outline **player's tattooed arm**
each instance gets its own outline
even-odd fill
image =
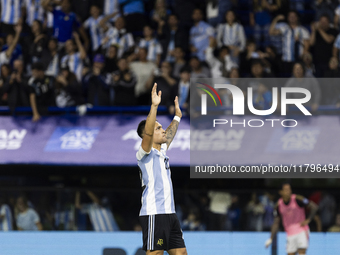
[[[177,131],[179,124],[179,122],[175,120],[173,120],[166,130],[166,135],[167,143],[166,141],[167,147],[169,147]]]
[[[178,121],[174,119],[166,130],[167,146],[168,147],[169,147],[173,139],[176,134],[178,127],[179,123]],[[179,106],[178,99],[178,98],[177,95],[174,101],[175,105],[175,115],[180,118],[182,117],[182,113],[180,108]]]
[[[302,226],[307,225],[314,219],[318,210],[318,205],[314,203],[315,202],[309,200],[303,196],[299,195],[296,195],[296,199],[300,201],[305,204],[305,206],[309,208],[310,212],[307,218],[304,222],[301,223]]]

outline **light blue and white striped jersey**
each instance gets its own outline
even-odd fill
[[[242,52],[245,48],[246,42],[246,38],[244,29],[242,25],[236,22],[231,25],[230,26],[228,23],[222,24],[221,23],[218,27],[217,36],[217,40],[219,47],[224,46],[222,45],[229,46],[235,46],[239,47]]]
[[[304,40],[308,40],[310,37],[310,35],[307,29],[302,26],[298,26],[294,29],[293,29],[286,23],[280,23],[275,26],[276,29],[280,30],[282,37],[282,60],[288,62],[292,62],[296,61],[295,56],[295,42],[299,40],[299,56],[301,56],[303,52],[303,48]]]
[[[48,65],[48,66],[45,72],[46,75],[56,77],[59,73],[59,54],[57,53],[52,59]]]
[[[64,211],[57,212],[54,214],[55,222],[55,226],[57,229],[61,229],[60,228],[61,223],[64,227],[63,230],[75,230],[73,229],[75,221],[74,210],[66,210]]]
[[[339,57],[340,60],[340,34],[339,34],[334,42],[334,47],[338,49]]]
[[[175,212],[173,189],[171,178],[171,173],[169,165],[169,158],[166,154],[167,144],[162,144],[160,152],[154,148],[151,149],[150,154],[144,151],[141,146],[136,154],[137,159],[140,172],[143,191],[142,196],[142,205],[139,216],[161,214],[171,214]]]
[[[79,82],[80,80],[81,82],[83,66],[83,61],[80,57],[80,53],[78,52],[75,53],[70,55],[66,55],[62,58],[61,62],[61,66],[67,65],[69,68],[69,70],[75,74]]]
[[[18,21],[21,16],[21,8],[22,0],[1,0],[1,22],[6,23],[4,24],[9,24],[13,25],[18,23]]]
[[[10,208],[7,204],[3,204],[0,208],[0,216],[4,217],[2,219],[2,221],[0,218],[0,231],[9,231],[13,230],[13,221],[12,214]]]
[[[26,23],[31,26],[34,20],[38,20],[42,22],[44,22],[44,16],[45,12],[42,6],[41,5],[41,1],[39,0],[24,0],[24,5],[26,9],[26,14],[27,18],[26,19]]]
[[[121,29],[119,32],[118,29],[114,27],[110,27],[104,36],[109,38],[108,42],[104,45],[102,46],[107,49],[108,49],[110,45],[117,44],[118,46],[118,52],[117,54],[118,58],[122,57],[123,53],[127,51],[133,46],[134,46],[134,41],[133,37],[131,33],[126,33],[126,29]]]
[[[99,205],[94,203],[91,204],[83,205],[82,212],[86,211],[88,214],[92,225],[94,230],[97,231],[101,232],[114,231],[119,231],[119,228],[110,209]]]
[[[104,12],[105,16],[108,15],[113,14],[111,13],[119,12],[119,5],[118,0],[105,0],[104,3]],[[111,21],[115,21],[120,15],[118,14],[112,18]]]
[[[92,46],[92,50],[95,51],[99,48],[104,37],[103,29],[99,26],[100,21],[102,20],[104,16],[101,15],[96,19],[92,17],[89,17],[83,24],[86,29],[89,29],[90,34],[91,38]]]
[[[154,38],[148,41],[144,39],[141,39],[139,43],[139,48],[147,48],[148,51],[147,60],[155,62],[157,60],[157,56],[158,54],[162,54],[162,47],[161,45],[156,38]]]
[[[195,54],[199,59],[203,61],[205,60],[205,56],[204,52],[209,45],[209,38],[210,36],[214,36],[214,32],[215,34],[214,28],[207,23],[203,21],[200,21],[197,25],[192,27],[190,30],[190,44],[191,44],[198,50]]]

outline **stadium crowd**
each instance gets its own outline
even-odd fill
[[[149,105],[149,92],[153,83],[157,81],[158,89],[163,91],[162,105],[167,106],[171,114],[175,110],[171,106],[175,95],[179,96],[180,106],[184,109],[188,107],[190,78],[219,78],[232,80],[239,77],[265,78],[270,77],[340,77],[339,62],[340,36],[338,31],[340,20],[340,6],[338,0],[265,0],[257,1],[239,0],[184,0],[102,0],[98,1],[86,0],[1,0],[0,105],[8,106],[13,114],[17,106],[32,106],[34,122],[39,120],[41,115],[46,114],[48,105],[61,107],[85,105],[100,106]],[[311,89],[313,97],[312,107],[315,111],[320,104],[339,106],[340,91],[335,87],[322,86],[315,82],[298,85]],[[267,108],[271,100],[270,87],[263,84],[255,86],[254,101],[259,108]],[[296,82],[292,81],[286,86],[296,86]]]
[[[0,197],[0,231],[21,230],[57,230],[80,231],[84,230],[101,231],[114,231],[127,230],[142,231],[137,218],[138,205],[128,202],[134,196],[138,202],[139,194],[113,192],[101,192],[97,193],[90,191],[75,192],[65,191],[61,193],[45,192],[38,191],[25,193],[1,192]],[[275,203],[279,197],[270,192],[256,192],[246,191],[211,190],[199,192],[183,192],[175,194],[179,201],[176,205],[176,213],[180,221],[183,230],[192,231],[270,231],[274,218]],[[340,210],[338,198],[330,192],[317,191],[309,193],[306,197],[317,204],[320,208],[310,226],[312,232],[340,232]]]

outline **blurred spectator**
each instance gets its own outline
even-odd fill
[[[153,23],[155,24],[154,27],[156,27],[162,23],[164,24],[170,14],[171,14],[171,10],[169,9],[167,9],[166,2],[165,0],[156,0],[154,5],[154,9],[150,12],[150,16]]]
[[[339,29],[340,21],[340,6],[339,4],[335,10],[334,15],[334,27],[337,29]]]
[[[142,0],[132,0],[134,1],[126,0],[118,0],[118,1],[123,12],[126,23],[126,28],[128,32],[132,32],[137,31],[141,32],[146,23],[145,17],[144,14],[145,11],[144,6],[144,1]]]
[[[210,199],[210,204],[209,208],[210,214],[207,230],[224,230],[225,226],[228,209],[230,207],[231,203],[231,195],[227,192],[214,191],[210,191],[208,192],[208,196]]]
[[[8,86],[6,86],[7,81],[11,73],[11,68],[9,64],[3,64],[2,66],[1,64],[0,77],[0,104],[1,106],[8,105]]]
[[[157,66],[159,66],[162,52],[162,46],[154,36],[154,30],[148,25],[143,28],[143,32],[144,38],[141,39],[138,46],[140,48],[147,48],[148,55],[147,56],[147,60],[150,61],[154,62]]]
[[[105,60],[103,55],[97,54],[93,60],[93,64],[91,70],[86,71],[85,68],[85,74],[82,81],[87,103],[89,103],[94,106],[107,106],[111,104],[113,100],[113,92],[110,88],[109,85],[111,81],[111,77],[106,73],[105,74],[104,68]]]
[[[132,50],[133,45],[134,47],[134,42],[132,34],[127,32],[125,28],[125,22],[123,18],[124,17],[118,17],[115,22],[115,23],[114,27],[103,24],[104,30],[106,29],[105,36],[105,37],[102,42],[102,45],[103,49],[107,50],[108,49],[110,45],[117,45],[118,51],[118,55],[117,53],[118,58],[122,57],[124,53],[133,51]]]
[[[184,58],[184,52],[182,48],[178,47],[177,46],[174,50],[174,57],[175,59],[172,65],[172,70],[173,70],[172,74],[175,78],[179,79],[180,77],[180,71],[186,64],[186,62]]]
[[[311,95],[311,100],[308,100],[310,101],[304,104],[307,106],[311,106],[312,111],[316,111],[320,103],[321,97],[321,93],[319,85],[316,79],[314,78],[305,78],[305,70],[303,64],[299,63],[295,63],[293,67],[293,77],[289,79],[285,85],[285,87],[293,87],[304,88],[310,91]],[[301,93],[287,93],[290,94],[290,98],[301,98]]]
[[[84,41],[85,48],[88,49],[89,45],[89,41],[84,29],[75,14],[71,10],[71,4],[69,0],[60,0],[60,7],[54,7],[52,4],[52,0],[46,0],[42,1],[42,5],[45,10],[51,12],[53,15],[53,36],[57,38],[62,47],[66,42],[72,38],[73,33],[77,30],[81,36]]]
[[[77,79],[74,73],[70,72],[68,66],[63,66],[60,73],[56,78],[55,88],[56,100],[56,104],[57,106],[62,108],[64,107],[75,106],[83,103],[81,89],[81,87],[77,80]]]
[[[118,69],[117,64],[117,59],[118,61],[117,54],[117,46],[115,45],[111,45],[109,48],[105,57],[105,72],[110,73],[111,73],[117,70]]]
[[[26,17],[26,23],[28,26],[32,26],[33,22],[36,20],[37,20],[42,24],[44,23],[45,19],[45,11],[41,4],[42,1],[40,0],[24,0],[22,4],[22,9],[24,10]]]
[[[205,65],[204,67],[198,57],[192,57],[190,60],[189,64],[191,68],[191,78],[209,78],[210,76],[210,70]]]
[[[81,195],[79,191],[77,191],[75,201],[75,207],[83,211],[86,211],[90,218],[91,223],[93,228],[93,230],[101,232],[112,231],[119,231],[119,228],[109,207],[107,198],[103,198],[101,201],[92,191],[87,191],[86,193],[89,197],[93,203],[87,204],[81,204]]]
[[[250,14],[250,25],[253,27],[254,31],[254,37],[256,41],[257,46],[262,49],[263,49],[270,44],[269,29],[271,21],[271,11],[274,11],[278,9],[278,6],[274,3],[277,1],[258,0],[254,0],[256,1],[250,1],[252,4],[252,6]]]
[[[13,67],[13,71],[9,78],[8,78],[6,83],[5,85],[5,89],[8,94],[8,105],[12,113],[14,113],[15,109],[15,107],[22,106],[29,106],[29,102],[27,90],[27,82],[28,80],[24,73],[24,63],[23,61],[18,59],[14,61]]]
[[[73,34],[74,39],[70,39],[66,41],[65,46],[66,54],[61,60],[61,65],[66,66],[68,66],[71,72],[75,73],[79,82],[80,80],[81,82],[84,63],[87,57],[86,51],[81,42],[79,36],[75,31]]]
[[[184,67],[181,68],[180,73],[180,79],[178,83],[178,90],[177,88],[178,94],[178,99],[179,105],[184,111],[188,109],[189,108],[190,92],[190,70],[189,68],[184,66]],[[174,113],[175,111],[173,104],[171,107],[170,105],[170,114]]]
[[[265,192],[263,196],[261,196],[260,201],[263,205],[265,209],[265,211],[263,221],[263,229],[266,231],[270,231],[271,229],[271,227],[274,221],[274,207],[275,209],[274,195],[268,192]]]
[[[312,23],[311,28],[312,31],[310,39],[310,43],[313,48],[313,53],[316,73],[316,77],[323,77],[324,72],[327,70],[329,60],[332,56],[333,44],[335,39],[337,35],[337,30],[331,27],[330,26],[330,21],[328,15],[321,15],[318,22]]]
[[[241,216],[241,209],[239,203],[239,198],[237,195],[233,195],[232,198],[232,202],[227,214],[227,223],[226,230],[231,231],[239,231],[241,228],[240,224]]]
[[[335,224],[327,230],[329,231],[327,232],[340,232],[340,213],[337,213],[336,217],[335,218]]]
[[[263,204],[261,204],[255,192],[251,195],[251,199],[248,203],[246,208],[247,216],[247,230],[254,231],[262,231],[263,229],[263,216],[265,212],[265,208],[264,208]]]
[[[136,103],[135,90],[136,83],[137,83],[135,75],[133,74],[129,68],[128,63],[126,58],[122,58],[118,60],[118,70],[114,72],[113,71],[112,77],[114,90],[115,94],[114,99],[114,105],[125,106],[131,105],[135,105]]]
[[[319,213],[321,221],[323,231],[325,231],[330,228],[333,223],[333,219],[335,218],[336,212],[336,203],[335,199],[331,194],[324,192],[323,191],[321,199],[318,205],[319,207]]]
[[[258,86],[257,90],[253,93],[253,106],[258,110],[267,110],[271,108],[272,104],[272,92],[269,90],[268,89],[266,85],[262,83],[261,82]]]
[[[21,10],[22,6],[21,5],[22,0],[15,0],[9,1],[5,0],[1,0],[1,33],[5,35],[9,34],[14,32],[14,27],[17,23],[18,24],[22,25]]]
[[[214,52],[215,48],[217,45],[215,38],[211,37],[210,36],[210,41],[209,46],[206,50],[205,52],[206,56],[206,61],[208,64],[210,68],[212,78],[216,78],[225,77],[225,79],[228,75],[228,72],[232,69],[230,68],[234,67],[238,65],[233,61],[231,56],[230,56],[228,47],[224,46],[223,46],[218,50],[217,57],[214,56]]]
[[[4,197],[2,196],[0,196],[0,231],[9,231],[13,230],[13,220],[12,213],[10,207],[6,202]]]
[[[187,231],[185,230],[192,231],[204,231],[205,229],[205,228],[202,224],[197,213],[194,212],[190,212],[186,219],[183,221],[182,230]]]
[[[324,75],[325,79],[326,77],[331,78],[340,78],[339,62],[337,58],[335,57],[331,57],[328,64],[328,68],[325,72]]]
[[[46,48],[47,42],[47,38],[45,34],[43,34],[43,29],[41,21],[35,19],[32,23],[31,30],[33,37],[32,43],[31,41],[30,44],[30,54],[29,63],[33,63],[36,62],[41,61],[43,55]]]
[[[140,48],[138,52],[138,60],[131,63],[130,62],[130,67],[133,73],[136,75],[137,79],[137,83],[135,87],[135,96],[137,97],[138,105],[146,105],[149,103],[150,97],[149,93],[146,92],[148,92],[148,88],[146,85],[147,81],[153,78],[150,78],[155,70],[157,69],[157,67],[154,63],[147,60],[147,49],[143,48]]]
[[[315,12],[315,19],[318,20],[319,20],[321,16],[326,15],[330,18],[331,21],[335,20],[334,19],[335,14],[334,11],[336,9],[338,2],[338,0],[314,0],[315,4],[314,6]]]
[[[286,76],[291,72],[294,62],[299,60],[300,56],[305,53],[309,50],[309,41],[310,35],[307,29],[299,24],[299,17],[297,11],[289,11],[287,18],[287,23],[282,23],[276,24],[280,21],[284,20],[286,18],[282,15],[279,15],[273,19],[270,27],[269,34],[272,35],[282,35],[282,59],[283,63],[282,67],[282,71]]]
[[[105,16],[101,15],[101,11],[100,7],[96,5],[92,5],[90,8],[90,15],[91,15],[84,23],[84,28],[89,30],[89,32],[91,39],[92,48],[92,52],[96,52],[101,45],[102,41],[104,37],[103,29],[100,26],[100,22],[104,17]]]
[[[228,10],[232,9],[233,5],[236,1],[232,0],[207,0],[206,8],[207,20],[210,25],[214,27],[216,27],[219,23],[223,23],[225,20],[225,14]]]
[[[116,13],[118,14],[111,18],[110,17],[110,21],[114,22],[120,15],[118,13],[119,13],[119,1],[117,0],[104,0],[104,6],[103,11],[104,9],[104,15],[106,16],[111,14]]]
[[[31,108],[32,108],[33,116],[32,120],[37,121],[41,118],[40,114],[46,113],[48,106],[52,106],[55,104],[54,93],[54,81],[53,77],[47,76],[44,73],[44,67],[41,62],[37,62],[32,65],[32,76],[28,79],[29,91],[29,97]]]
[[[8,59],[10,60],[9,62],[11,66],[13,65],[13,61],[19,58],[22,58],[22,48],[20,44],[16,43],[15,42],[15,35],[12,33],[11,33],[6,36],[6,44],[2,46],[2,50],[0,51],[6,51],[10,46],[14,44],[15,46],[13,50],[13,52],[10,58]]]
[[[335,40],[333,47],[333,57],[337,58],[339,61],[340,57],[340,35],[339,33]]]
[[[165,61],[161,63],[161,68],[159,73],[153,73],[150,77],[147,83],[147,89],[151,89],[153,84],[157,82],[157,91],[162,91],[162,100],[160,104],[161,105],[165,105],[169,109],[171,108],[170,107],[174,105],[174,101],[176,94],[177,96],[176,86],[178,81],[171,75],[172,71],[172,69],[170,63]]]
[[[176,15],[172,14],[167,18],[167,23],[163,22],[159,23],[157,31],[158,37],[162,45],[163,53],[161,58],[166,60],[168,62],[172,63],[175,61],[174,50],[178,47],[182,48],[184,52],[188,49],[188,33],[184,27],[179,25],[179,21]]]
[[[38,214],[34,209],[30,208],[29,209],[27,198],[23,196],[17,197],[17,201],[16,206],[18,210],[18,213],[16,217],[16,223],[18,230],[32,231],[39,230],[43,230],[39,215]]]
[[[228,46],[231,52],[230,52],[233,60],[237,63],[238,63],[238,58],[240,53],[245,49],[246,43],[246,38],[243,26],[239,23],[236,21],[236,17],[234,11],[229,10],[226,14],[226,22],[225,24],[221,24],[218,26],[217,41],[219,47],[224,46]]]
[[[190,48],[192,56],[196,56],[202,61],[206,60],[205,59],[205,55],[204,53],[206,49],[209,45],[209,37],[214,36],[214,28],[210,26],[210,25],[203,21],[203,15],[201,10],[199,9],[195,9],[192,14],[192,17],[194,25],[191,29],[190,32]]]
[[[305,77],[314,77],[315,73],[315,67],[313,62],[313,58],[311,54],[312,53],[307,52],[303,54],[301,58],[305,69]]]
[[[59,74],[60,57],[60,53],[58,51],[58,43],[57,39],[53,38],[51,38],[48,42],[47,50],[45,50],[43,56],[42,54],[41,62],[47,67],[45,73],[47,75],[55,77]],[[64,63],[65,67],[68,63]]]

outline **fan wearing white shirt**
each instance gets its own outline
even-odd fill
[[[13,52],[15,49],[17,45],[20,35],[20,34],[22,30],[22,26],[21,25],[17,25],[14,27],[15,31],[15,35],[13,40],[6,51],[2,51],[0,54],[0,70],[2,64],[7,64],[9,63],[12,56]]]

